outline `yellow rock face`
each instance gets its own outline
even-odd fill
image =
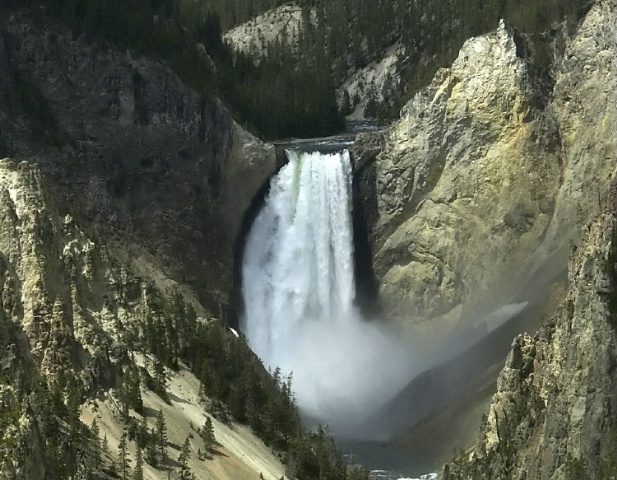
[[[552,91],[540,91],[525,60],[518,58],[512,33],[503,22],[493,33],[466,41],[452,67],[438,71],[430,86],[418,93],[401,111],[401,120],[392,127],[385,140],[385,146],[376,161],[376,197],[378,216],[374,231],[376,273],[382,284],[380,297],[389,317],[412,329],[429,321],[437,328],[451,329],[454,323],[514,301],[523,301],[520,291],[532,280],[542,285],[542,276],[550,277],[564,268],[571,241],[578,238],[581,227],[596,215],[615,172],[617,152],[614,133],[616,129],[615,41],[606,2],[595,6],[557,63]]]

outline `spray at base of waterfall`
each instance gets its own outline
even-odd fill
[[[271,369],[279,367],[284,375],[292,373],[297,402],[304,413],[336,428],[356,420],[398,392],[409,379],[411,360],[409,353],[396,337],[381,324],[365,321],[354,306],[355,288],[351,210],[351,164],[348,151],[330,154],[288,152],[289,163],[271,180],[270,193],[249,234],[244,254],[243,273],[243,292],[245,315],[241,323],[251,347]]]

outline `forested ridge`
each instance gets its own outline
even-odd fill
[[[396,72],[386,85],[384,102],[373,101],[368,115],[386,119],[395,119],[401,107],[417,90],[428,83],[438,68],[450,65],[466,39],[485,33],[495,28],[502,17],[524,36],[521,54],[527,57],[542,76],[550,76],[550,66],[553,50],[563,48],[563,31],[573,30],[591,5],[592,1],[558,0],[511,0],[473,1],[453,0],[434,2],[423,0],[378,0],[371,2],[356,0],[298,0],[295,4],[303,9],[304,26],[296,47],[286,44],[285,40],[271,46],[267,54],[272,70],[280,73],[279,65],[284,68],[282,75],[287,78],[294,66],[300,68],[306,57],[317,58],[322,57],[337,87],[350,73],[380,58],[386,48],[398,42],[400,46]],[[208,0],[197,2],[185,0],[184,7],[216,12],[226,29],[246,21],[269,8],[291,2],[271,1],[256,2]],[[346,114],[349,106],[339,100],[339,106]],[[280,62],[280,49],[286,52],[284,60]],[[352,106],[358,100],[350,98]]]
[[[317,49],[315,54],[305,55],[300,62],[294,52],[274,46],[267,62],[256,62],[247,56],[235,53],[222,41],[220,17],[217,11],[189,8],[176,0],[40,0],[8,0],[0,5],[0,12],[26,12],[33,20],[48,28],[53,21],[71,29],[75,35],[81,35],[94,42],[104,41],[167,62],[185,82],[207,98],[219,97],[226,103],[236,118],[250,130],[268,139],[295,136],[306,137],[329,134],[340,130],[344,123],[336,105],[335,87],[323,49]]]
[[[168,442],[164,415],[160,410],[154,415],[143,406],[142,391],[150,390],[169,403],[169,375],[183,364],[189,367],[200,381],[200,396],[210,414],[223,423],[231,424],[232,420],[248,425],[284,461],[288,478],[336,480],[366,480],[369,474],[364,467],[344,464],[327,429],[307,430],[301,424],[293,392],[292,377],[283,375],[279,369],[268,373],[243,338],[235,336],[221,321],[200,319],[177,291],[164,296],[151,284],[143,285],[140,279],[129,274],[118,288],[116,300],[107,299],[107,307],[112,311],[131,307],[143,295],[146,310],[136,314],[129,322],[116,321],[118,336],[114,346],[124,360],[99,376],[90,388],[85,388],[84,379],[89,375],[68,369],[50,379],[43,376],[35,362],[22,352],[23,330],[0,312],[0,462],[6,470],[0,478],[23,478],[13,471],[16,465],[35,464],[45,471],[45,479],[143,478],[144,463],[160,470],[179,470],[181,480],[193,478],[187,464],[191,431],[175,463],[174,446]],[[113,452],[100,432],[96,418],[87,426],[80,418],[81,405],[95,398],[110,387],[123,432],[117,452]],[[196,430],[206,446],[199,459],[206,462],[212,458],[216,443],[210,418]],[[25,456],[33,448],[37,457],[29,463]],[[145,365],[139,366],[135,361],[136,354],[143,357]],[[101,351],[98,358],[103,366],[107,354]],[[132,448],[137,452],[133,462],[128,453]],[[31,420],[25,425],[24,414]]]
[[[373,3],[356,0],[299,0],[295,3],[302,9],[302,27],[298,38],[291,40],[284,37],[271,44],[264,59],[232,51],[220,38],[224,31],[267,10],[288,2],[273,0],[7,0],[0,7],[6,10],[26,7],[32,16],[44,22],[54,19],[68,25],[74,32],[96,40],[102,39],[166,61],[188,83],[205,96],[213,95],[222,98],[240,122],[266,139],[317,136],[335,133],[343,128],[343,117],[358,99],[352,98],[337,105],[336,88],[349,74],[381,56],[385,48],[397,42],[401,45],[395,74],[389,79],[384,100],[371,99],[367,115],[386,119],[396,118],[402,105],[433,76],[436,70],[452,62],[465,39],[494,29],[499,19],[504,18],[526,37],[522,51],[545,76],[550,76],[551,50],[559,47],[563,27],[573,29],[590,5],[590,1],[560,0],[507,0],[479,1],[377,0]]]

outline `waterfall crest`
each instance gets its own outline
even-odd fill
[[[407,369],[400,364],[406,357],[394,338],[383,329],[362,319],[354,306],[355,288],[354,274],[351,185],[352,177],[350,157],[347,151],[332,154],[288,152],[289,161],[271,181],[270,192],[249,233],[243,257],[243,291],[245,314],[241,325],[251,347],[270,368],[280,367],[284,374],[293,373],[293,383],[299,405],[307,414],[332,424],[376,406],[380,400],[395,393],[407,377]]]

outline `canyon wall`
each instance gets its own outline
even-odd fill
[[[368,226],[382,315],[400,327],[423,361],[455,355],[490,332],[494,340],[468,352],[485,360],[472,364],[462,355],[453,360],[456,381],[440,369],[430,370],[424,375],[438,385],[466,384],[442,408],[438,388],[425,387],[402,399],[413,417],[425,399],[434,409],[395,442],[414,453],[421,450],[427,462],[442,463],[447,449],[466,447],[474,443],[475,427],[494,390],[494,379],[502,364],[490,359],[509,348],[503,340],[507,332],[536,331],[547,318],[554,318],[535,335],[519,335],[497,384],[497,392],[476,447],[447,466],[443,478],[586,478],[610,470],[611,465],[602,461],[614,447],[615,341],[606,299],[617,280],[605,274],[604,266],[611,250],[612,213],[591,224],[610,201],[609,187],[617,172],[617,90],[615,0],[598,0],[574,31],[558,24],[552,33],[550,65],[537,65],[537,38],[520,35],[503,21],[494,32],[467,40],[452,67],[443,70],[402,109],[401,119],[383,133],[360,136],[353,147],[356,160],[356,185]],[[483,324],[486,315],[502,306],[526,301],[532,302],[509,326]],[[574,255],[567,275],[568,257],[575,250]]]
[[[493,33],[467,40],[452,67],[440,70],[429,86],[421,90],[402,110],[401,119],[382,135],[361,137],[354,147],[358,165],[358,183],[370,227],[375,272],[380,284],[379,301],[387,317],[405,326],[406,331],[430,333],[455,329],[504,304],[528,300],[564,273],[571,242],[578,240],[582,227],[598,213],[616,169],[616,131],[615,1],[601,0],[595,3],[575,32],[569,34],[564,27],[555,28],[552,65],[542,73],[526,53],[533,48],[532,39],[521,37],[503,21]]]
[[[254,195],[275,169],[275,151],[239,127],[218,100],[205,98],[185,85],[165,64],[126,51],[122,52],[107,45],[76,38],[58,26],[45,29],[16,14],[5,20],[0,28],[0,154],[19,162],[23,160],[38,164],[59,202],[67,207],[84,228],[93,235],[100,235],[126,253],[126,257],[162,267],[166,275],[191,287],[203,303],[218,314],[224,314],[232,286],[233,243],[244,213]]]
[[[569,261],[569,288],[565,299],[554,316],[534,335],[524,334],[516,337],[497,383],[497,391],[482,424],[478,442],[473,448],[445,466],[441,477],[446,480],[480,478],[510,479],[531,478],[540,480],[575,479],[612,479],[617,475],[617,271],[617,183],[614,183],[608,210],[585,228],[586,233]]]
[[[204,424],[207,400],[200,388],[200,381],[181,363],[175,368],[166,368],[146,345],[144,338],[156,335],[157,355],[170,346],[170,332],[177,336],[175,352],[185,349],[199,327],[216,328],[220,323],[196,301],[190,291],[150,265],[148,270],[137,273],[136,262],[124,262],[100,239],[93,241],[80,227],[77,221],[58,206],[40,169],[28,163],[1,159],[0,164],[0,361],[0,414],[2,437],[0,480],[66,478],[61,472],[71,468],[78,479],[101,474],[116,454],[122,433],[134,429],[137,421],[154,426],[153,412],[160,411],[168,425],[169,455],[176,457],[185,438],[191,436],[189,468],[200,478],[281,478],[285,469],[269,448],[244,425],[212,417],[220,454],[204,463],[199,452],[206,448],[195,428]],[[142,408],[123,415],[120,409],[129,372],[136,372]],[[64,403],[77,407],[76,415],[88,426],[97,424],[98,443],[104,438],[109,448],[98,461],[92,462],[92,433],[81,422],[63,418],[61,412],[72,409]],[[143,466],[146,479],[168,478],[168,471],[151,460]],[[70,452],[80,449],[82,457],[78,465],[63,465],[55,448]],[[154,394],[157,368],[163,371],[165,393]],[[232,342],[241,342],[223,327],[220,334]],[[73,398],[64,400],[60,385],[65,385]],[[129,454],[135,463],[135,447],[129,447]],[[257,361],[252,355],[247,363]]]

